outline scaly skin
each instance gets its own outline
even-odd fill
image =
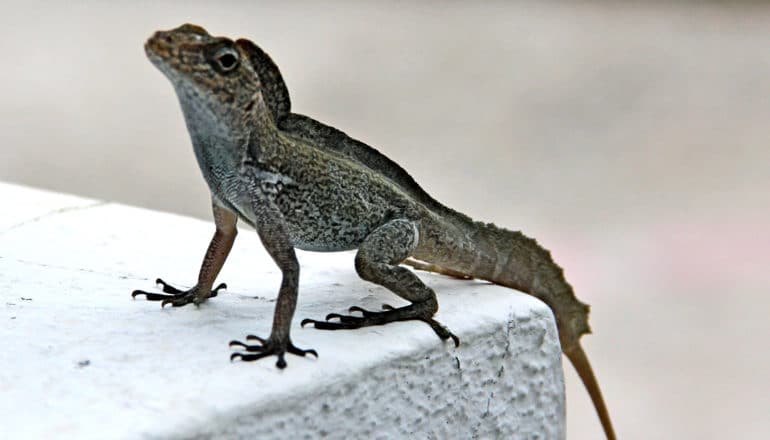
[[[463,278],[478,278],[526,292],[544,301],[554,311],[563,351],[574,365],[591,396],[609,440],[616,438],[599,388],[578,338],[588,332],[588,306],[577,300],[560,267],[553,262],[549,252],[525,235],[478,222],[439,203],[427,194],[406,171],[373,148],[311,118],[291,113],[289,94],[278,69],[268,55],[250,41],[213,37],[197,25],[187,25],[151,36],[145,47],[149,59],[166,75],[175,87],[203,176],[211,190],[217,230],[202,265],[197,285],[188,293],[165,286],[170,295],[134,291],[151,299],[161,299],[174,305],[199,304],[217,293],[210,289],[232,246],[237,218],[253,226],[283,275],[270,336],[265,339],[251,335],[246,339],[260,342],[256,346],[233,340],[231,345],[247,351],[233,353],[231,359],[254,360],[276,354],[278,367],[285,368],[284,354],[317,354],[312,350],[300,350],[292,344],[289,331],[297,299],[299,267],[293,248],[317,251],[358,250],[354,265],[362,278],[383,286],[412,303],[404,307],[376,312],[351,307],[363,316],[330,315],[323,321],[305,319],[302,323],[325,329],[350,329],[402,320],[419,320],[429,324],[442,339],[460,340],[432,317],[438,309],[437,295],[412,272],[398,265],[411,256],[422,261],[410,263],[416,267]]]

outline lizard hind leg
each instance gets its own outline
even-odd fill
[[[368,326],[381,325],[397,321],[418,320],[427,323],[442,340],[452,339],[457,347],[460,339],[433,318],[438,308],[438,302],[434,291],[428,287],[411,271],[398,265],[408,257],[418,244],[419,234],[415,223],[406,219],[394,219],[375,229],[362,243],[355,258],[355,267],[361,278],[384,287],[411,303],[407,306],[396,308],[383,304],[384,311],[369,311],[356,306],[350,307],[349,312],[359,312],[363,316],[345,315],[333,313],[327,315],[324,321],[304,319],[300,325],[312,324],[319,329],[328,330],[355,329]]]

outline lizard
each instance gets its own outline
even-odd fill
[[[229,346],[241,349],[231,354],[231,360],[254,361],[275,355],[277,368],[286,368],[285,354],[319,356],[315,350],[295,347],[289,334],[298,296],[299,265],[294,249],[329,252],[357,249],[354,266],[361,279],[383,286],[411,304],[399,308],[383,305],[383,311],[371,311],[352,305],[347,316],[331,312],[324,320],[305,319],[300,323],[324,330],[354,329],[397,321],[416,320],[427,323],[442,340],[450,339],[459,346],[459,338],[434,318],[439,306],[435,292],[402,264],[461,278],[477,278],[527,293],[543,301],[553,311],[563,353],[572,363],[590,395],[608,440],[616,436],[599,386],[579,338],[591,331],[588,322],[589,306],[577,299],[561,268],[546,249],[523,233],[476,221],[434,200],[404,169],[377,150],[307,116],[291,113],[289,94],[278,67],[264,51],[249,40],[212,36],[199,25],[185,24],[173,30],[155,32],[144,45],[149,60],[171,81],[180,103],[197,161],[210,191],[215,230],[204,257],[195,286],[187,290],[179,290],[158,278],[164,294],[135,290],[132,295],[175,306],[204,303],[227,285],[212,287],[236,239],[238,219],[253,227],[282,274],[270,335],[265,338],[248,334],[246,341],[232,340]]]

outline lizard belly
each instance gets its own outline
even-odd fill
[[[289,237],[294,247],[309,251],[330,252],[356,249],[373,230],[390,220],[411,211],[412,204],[405,198],[387,186],[355,172],[337,172],[331,169],[306,167],[312,171],[304,174],[279,171],[265,167],[250,166],[247,176],[227,171],[238,168],[209,166],[204,161],[201,167],[212,193],[226,205],[237,212],[242,219],[253,226],[255,222],[255,214],[252,204],[256,195],[252,191],[258,191],[277,206],[283,216]]]
[[[283,216],[292,244],[297,248],[310,251],[331,252],[356,249],[369,234],[388,219],[393,211],[384,201],[375,201],[369,196],[349,191],[335,190],[333,194],[325,193],[321,184],[310,185],[297,185],[286,176],[260,171],[255,176],[255,186],[261,190],[262,194],[276,204]],[[213,195],[225,205],[237,212],[241,219],[253,226],[255,222],[255,215],[252,205],[253,199],[243,180],[236,176],[209,175],[207,180]]]
[[[368,194],[362,191],[347,191],[337,188],[332,195],[323,190],[324,185],[301,186],[286,188],[277,195],[275,200],[286,221],[291,239],[295,247],[304,250],[326,252],[341,251],[355,249],[372,231],[392,217],[393,210],[389,204],[372,194]]]

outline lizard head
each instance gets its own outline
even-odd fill
[[[261,90],[260,80],[250,62],[247,49],[242,41],[236,41],[223,37],[213,37],[202,27],[192,24],[185,24],[172,30],[155,32],[146,42],[145,51],[150,61],[171,81],[184,108],[194,107],[198,111],[203,110],[220,120],[232,120],[234,115],[250,105]]]

